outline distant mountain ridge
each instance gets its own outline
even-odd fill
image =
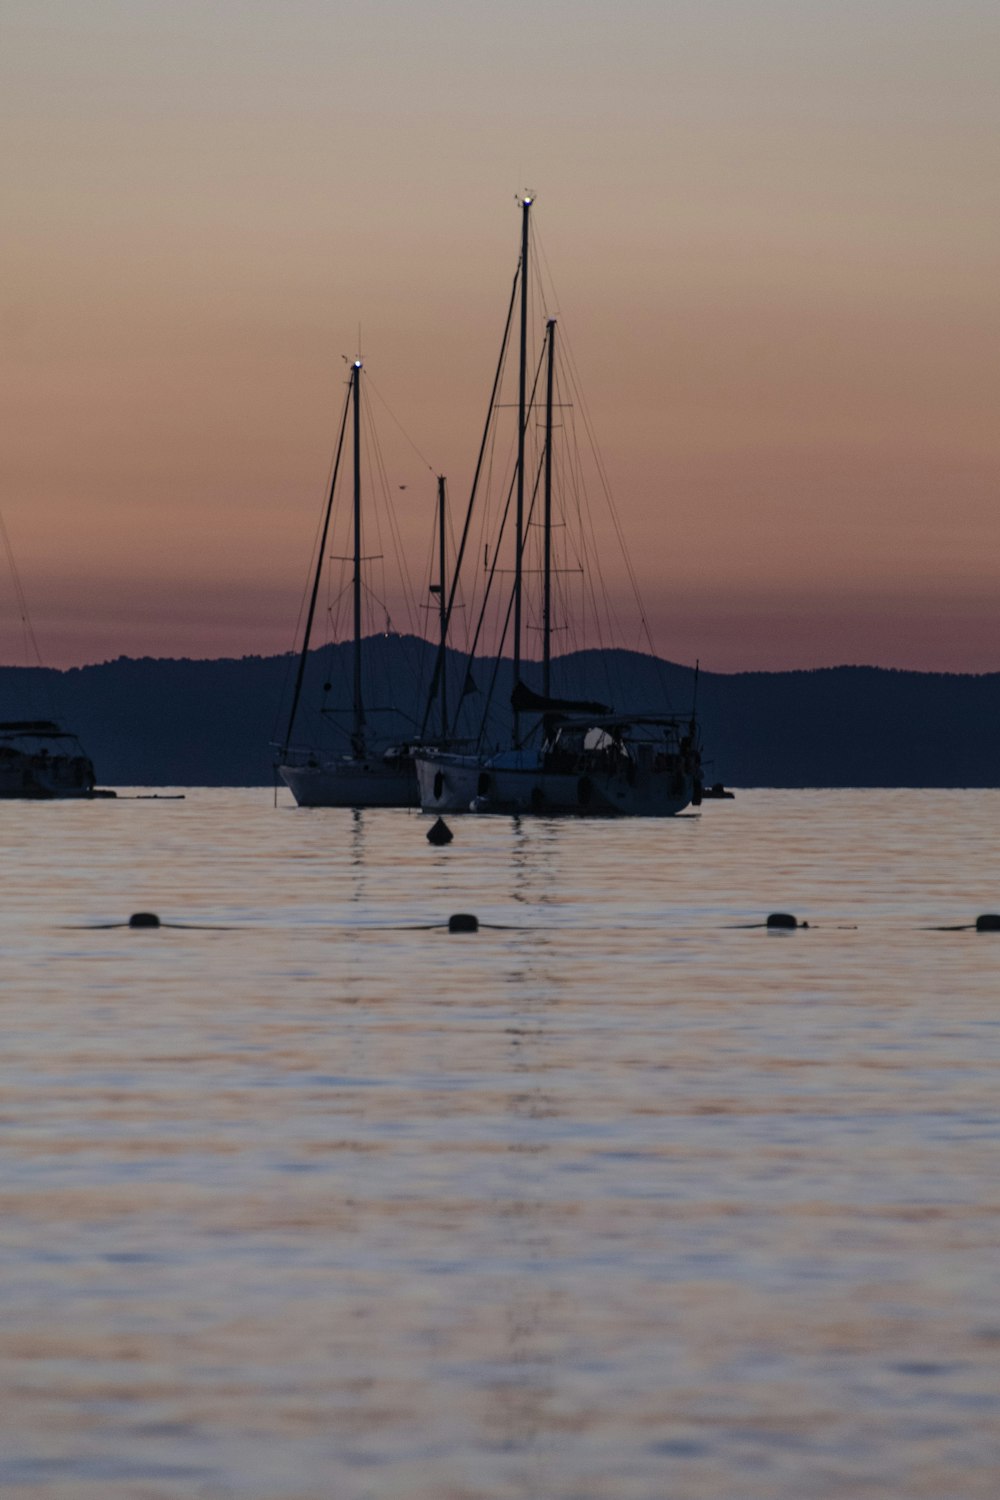
[[[866,667],[839,667],[805,671],[699,675],[698,704],[706,757],[706,780],[738,786],[1000,787],[1000,676],[923,673]],[[273,744],[283,739],[295,662],[291,655],[214,660],[127,658],[70,670],[0,667],[0,718],[56,716],[79,734],[104,786],[269,785],[273,782]],[[663,708],[665,691],[675,712],[687,713],[692,705],[693,671],[636,651],[579,651],[553,662],[553,692],[601,698],[618,708]],[[373,637],[365,642],[366,662],[381,686],[371,701],[370,723],[380,738],[411,739],[420,723],[435,656],[433,645],[413,637]],[[450,703],[458,703],[463,687],[466,732],[472,733],[491,678],[497,674],[488,740],[501,744],[509,725],[510,661],[479,658],[466,685],[464,653],[453,652],[447,661]],[[350,645],[311,654],[306,676],[304,706],[326,700],[340,716],[348,708]],[[524,663],[522,675],[530,687],[541,688],[539,663]],[[308,740],[309,708],[296,727],[296,740]]]

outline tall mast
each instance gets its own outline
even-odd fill
[[[448,725],[446,682],[446,646],[448,619],[448,604],[445,573],[446,565],[446,476],[438,475],[438,514],[439,578],[438,586],[439,604],[441,670],[439,686],[440,698],[440,716],[442,743],[447,739]]]
[[[524,521],[524,494],[526,405],[527,328],[529,277],[529,220],[532,198],[526,195],[522,200],[522,233],[521,252],[519,385],[515,552],[513,672],[515,687],[520,680],[522,581],[522,560]],[[513,732],[515,744],[519,739],[519,715],[515,710],[513,720]]]
[[[550,694],[551,634],[551,544],[552,522],[552,449],[554,363],[556,322],[554,318],[548,320],[547,380],[546,391],[545,430],[544,519],[543,628],[543,694],[547,698]]]
[[[362,696],[362,687],[361,538],[361,465],[360,442],[360,376],[362,363],[360,359],[353,364],[353,430],[354,464],[353,525],[354,540],[353,572],[353,625],[354,639],[353,662],[353,720],[352,751],[355,756],[365,756],[365,717]]]

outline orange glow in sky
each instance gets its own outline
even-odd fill
[[[517,191],[537,192],[536,223],[636,569],[658,652],[717,671],[856,663],[960,671],[1000,671],[1000,313],[997,300],[1000,12],[984,0],[815,3],[811,0],[633,0],[621,6],[384,0],[351,9],[308,0],[137,5],[125,0],[7,0],[0,64],[4,117],[0,178],[6,210],[0,274],[0,499],[45,662],[62,667],[122,655],[233,656],[290,650],[344,389],[344,358],[358,352],[392,415],[384,456],[405,542],[419,572],[428,554],[436,472],[446,472],[456,507],[467,493],[518,246]],[[0,660],[22,661],[13,596],[0,585]]]

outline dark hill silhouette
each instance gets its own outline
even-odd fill
[[[738,786],[873,786],[984,787],[1000,785],[1000,674],[971,676],[905,672],[863,666],[797,672],[701,674],[698,705],[707,760],[706,779]],[[0,667],[0,718],[57,716],[80,735],[103,785],[269,785],[273,780],[271,744],[283,736],[295,663],[288,655],[211,661],[125,658],[69,671]],[[663,708],[665,691],[677,712],[690,710],[692,670],[638,652],[580,651],[554,662],[553,691],[563,696],[598,698],[617,707]],[[419,723],[434,659],[434,646],[411,637],[374,637],[365,643],[366,659],[380,685],[368,689],[371,727],[387,739],[410,739]],[[509,729],[510,662],[481,659],[473,667],[475,690],[464,698],[464,732],[473,732],[495,670],[496,678],[488,740],[501,744]],[[349,703],[349,645],[311,654],[303,704],[326,702],[343,714]],[[465,671],[464,656],[449,655],[448,683],[451,702],[457,702]],[[305,741],[319,720],[307,706],[297,724],[296,739]],[[541,690],[540,667],[527,662],[523,676],[530,687]]]

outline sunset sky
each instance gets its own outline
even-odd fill
[[[433,0],[0,0],[3,234],[0,265],[0,500],[44,661],[58,667],[126,656],[234,656],[290,650],[350,358],[358,352],[391,415],[384,456],[418,570],[426,560],[438,470],[459,504],[469,483],[517,252],[519,191],[536,192],[538,231],[631,551],[659,653],[718,671],[857,663],[957,671],[1000,671],[1000,11],[995,0],[549,0],[545,3]],[[25,662],[11,588],[0,581],[0,660]]]

